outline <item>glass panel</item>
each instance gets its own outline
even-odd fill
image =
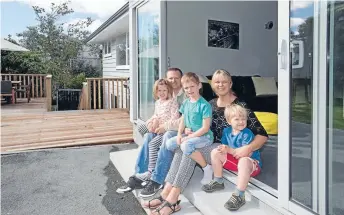
[[[313,187],[317,186],[317,182],[313,180],[314,168],[317,162],[313,162],[313,151],[315,148],[313,140],[313,102],[312,96],[313,80],[313,56],[315,56],[315,51],[313,50],[314,30],[314,5],[312,1],[291,1],[290,15],[291,43],[290,42],[292,66],[291,73],[292,79],[291,84],[292,106],[291,139],[292,137],[291,154],[291,196],[292,200],[308,208],[316,207],[313,203],[313,197],[316,198]]]
[[[270,134],[267,142],[260,150],[261,154],[262,166],[262,170],[260,174],[252,179],[251,178],[251,182],[261,189],[276,197],[278,196],[277,188],[278,190],[278,147],[279,149],[278,135]],[[267,112],[276,113],[278,112],[278,96],[273,95],[271,96],[259,96],[259,102],[265,103],[265,107],[264,107]],[[281,3],[276,1],[274,2],[272,1],[268,4],[275,5],[274,10],[269,11],[272,17],[276,16],[278,13],[278,4]],[[273,82],[277,85],[279,85],[278,80],[278,67],[276,67],[276,74],[270,74],[271,77],[275,76]],[[266,11],[259,10],[261,11],[254,14],[259,17],[265,16]],[[276,30],[273,34],[276,38],[276,42],[280,40],[276,37],[278,37],[278,33]],[[257,1],[258,4],[266,4],[266,2]],[[276,45],[276,50],[271,50],[275,53],[279,52]],[[269,126],[267,126],[266,129],[269,134]],[[247,4],[256,4],[251,1]],[[288,25],[284,27],[288,29]],[[278,61],[278,57],[274,60]],[[280,22],[279,17],[278,18],[278,22]],[[276,65],[279,63],[277,62]]]
[[[160,5],[160,1],[150,1],[137,9],[137,18],[138,58],[139,95],[139,118],[145,121],[153,114],[154,110],[154,101],[152,93],[153,84],[159,77],[159,45]]]
[[[115,42],[116,54],[116,65],[127,65],[126,60],[126,34],[124,34],[122,35],[117,37]]]
[[[344,198],[343,194],[344,188],[344,113],[344,99],[343,101],[344,93],[344,1],[332,1],[328,3],[328,20],[327,24],[328,46],[328,85],[328,132],[328,138],[329,150],[328,163],[329,167],[328,184],[329,209],[328,210],[330,215],[344,215]]]

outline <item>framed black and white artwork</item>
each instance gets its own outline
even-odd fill
[[[208,20],[208,47],[226,48],[229,49],[239,49],[239,24],[230,22],[212,20]]]

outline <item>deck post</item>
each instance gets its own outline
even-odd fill
[[[45,93],[46,91],[46,105],[47,111],[51,111],[52,109],[52,75],[48,75],[44,78],[46,78]]]
[[[89,89],[88,89],[89,87],[88,82],[83,82],[83,87],[84,101],[84,105],[83,105],[85,110],[89,110],[90,109],[89,106],[90,108],[89,101]]]

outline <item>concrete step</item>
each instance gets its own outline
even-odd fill
[[[136,160],[140,147],[139,148],[131,150],[119,151],[110,153],[110,159],[121,175],[126,182],[134,172],[134,168]],[[202,215],[202,213],[196,208],[182,195],[180,197],[182,210],[173,214],[180,215]],[[143,199],[138,197],[140,190],[136,190],[132,192],[137,198],[140,203],[143,203]],[[148,215],[150,211],[149,209],[145,209],[145,210]]]
[[[229,199],[231,194],[235,189],[235,185],[228,180],[225,180],[225,190],[212,193],[206,193],[201,190],[201,184],[200,182],[203,176],[203,171],[197,166],[187,187],[179,198],[182,200],[181,206],[182,210],[175,214],[196,215],[228,215],[233,213],[224,208],[225,202]],[[132,175],[139,148],[138,149],[115,152],[110,153],[110,158],[113,163],[124,179],[127,180]],[[238,215],[250,215],[254,214],[259,215],[282,215],[280,213],[258,199],[248,193],[247,194],[247,202],[240,210],[235,212]],[[224,177],[229,179],[231,176],[225,172]],[[139,191],[133,191],[134,195],[138,196]],[[144,201],[140,198],[137,198],[140,202]],[[146,210],[147,214],[150,210]]]
[[[201,185],[202,186],[200,182],[203,176],[203,172],[200,167],[196,167],[193,175],[186,189],[184,190],[183,195],[197,208],[205,215],[228,215],[233,214],[233,212],[228,211],[224,206],[225,202],[229,199],[231,195],[235,190],[235,185],[227,180],[225,180],[225,190],[219,191],[212,193],[206,193],[201,190]],[[260,215],[281,215],[281,214],[250,194],[248,191],[246,194],[246,204],[239,210],[234,213],[239,215],[253,215],[251,214]],[[227,173],[224,173],[224,178],[229,177]]]

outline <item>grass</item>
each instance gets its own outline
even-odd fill
[[[293,121],[295,121],[310,124],[312,123],[312,104],[293,104],[292,111],[292,117]],[[342,129],[344,130],[343,108],[342,104],[336,104],[333,108],[333,128]]]

